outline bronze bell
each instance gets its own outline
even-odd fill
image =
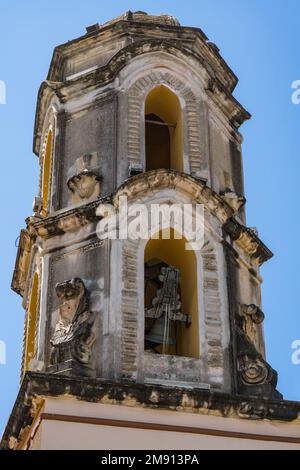
[[[171,326],[172,328],[172,321],[168,320],[166,315],[162,315],[161,317],[155,320],[148,334],[145,335],[145,339],[146,343],[150,346],[159,345],[175,345],[176,341],[172,337]]]

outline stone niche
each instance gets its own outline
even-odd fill
[[[100,195],[101,188],[100,183],[101,179],[101,175],[98,169],[97,160],[97,152],[92,154],[86,154],[77,159],[74,166],[69,173],[71,174],[67,182],[68,187],[72,194],[73,203],[77,204],[90,202]]]
[[[48,318],[45,337],[45,357],[46,369],[53,373],[66,371],[68,367],[62,367],[56,358],[56,365],[53,365],[53,341],[61,316],[61,305],[66,302],[74,286],[86,290],[86,311],[92,321],[91,329],[93,334],[87,333],[89,337],[94,336],[91,342],[91,356],[84,369],[89,370],[86,375],[97,377],[106,377],[109,372],[109,364],[110,346],[108,324],[109,290],[108,243],[96,239],[78,248],[72,248],[60,251],[52,255],[50,261],[48,300]],[[76,371],[69,371],[65,375],[76,375]]]
[[[89,200],[91,196],[103,196],[112,192],[115,188],[115,163],[116,159],[115,150],[116,137],[115,114],[116,106],[114,94],[97,101],[84,110],[78,111],[68,116],[65,125],[64,150],[63,162],[60,169],[61,177],[59,178],[60,208],[64,208],[79,202],[85,203]],[[74,193],[76,196],[76,188],[81,180],[75,177],[78,176],[84,178],[87,176],[91,178],[90,182],[93,183],[93,173],[97,183],[99,181],[99,177],[103,176],[99,190],[90,194],[88,198],[81,198],[78,192],[74,202]],[[86,155],[92,155],[91,168],[82,168],[82,158]],[[70,188],[70,181],[73,177],[73,185],[71,181],[72,188]],[[83,170],[87,170],[85,174],[81,174]]]

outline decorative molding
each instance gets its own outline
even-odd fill
[[[229,121],[233,128],[238,129],[242,123],[251,118],[251,114],[246,111],[235,98],[231,94],[231,99],[227,100],[224,100],[224,96],[226,95],[227,91],[219,78],[215,77],[209,80],[208,85],[206,91],[208,95],[212,100],[217,107],[220,108],[224,115],[228,117]]]
[[[47,239],[59,235],[63,235],[64,233],[73,232],[77,230],[81,227],[100,219],[96,214],[96,210],[101,201],[101,203],[110,201],[110,198],[104,197],[106,198],[99,199],[74,208],[65,210],[42,219],[34,217],[30,217],[26,219],[27,229],[32,236],[38,236],[43,239]]]
[[[125,66],[133,59],[143,54],[155,52],[167,52],[172,56],[189,57],[204,67],[211,81],[206,84],[208,89],[217,106],[223,106],[225,112],[229,112],[228,118],[235,124],[239,125],[250,116],[231,94],[237,83],[237,78],[218,53],[206,41],[205,35],[198,30],[188,28],[179,27],[180,31],[190,37],[185,41],[178,41],[176,37],[162,38],[152,38],[141,39],[138,35],[136,41],[124,47],[113,56],[106,65],[72,80],[64,81],[62,76],[58,76],[56,70],[61,75],[65,56],[61,51],[63,47],[71,47],[77,40],[55,49],[47,81],[43,82],[39,90],[34,129],[34,152],[38,154],[41,141],[41,126],[44,121],[45,111],[53,98],[61,103],[66,102],[66,97],[82,93],[82,89],[77,84],[81,83],[87,88],[94,89],[111,83]],[[134,27],[133,34],[138,25],[124,20],[121,27],[126,29],[128,35],[128,28]],[[179,28],[169,26],[167,34]],[[189,45],[191,42],[197,46],[198,52]],[[147,23],[147,28],[152,28],[151,23]],[[86,37],[81,39],[86,39],[87,43],[91,40]],[[145,26],[143,24],[143,36]],[[233,133],[237,129],[233,127]]]
[[[96,215],[96,210],[99,204],[106,203],[113,203],[116,208],[118,207],[118,201],[120,196],[137,197],[141,194],[145,194],[160,189],[167,188],[174,189],[187,194],[197,203],[204,205],[209,212],[215,216],[223,227],[226,233],[228,233],[245,254],[251,258],[259,265],[271,258],[273,254],[255,234],[252,230],[246,227],[233,218],[233,209],[224,201],[222,197],[215,192],[202,181],[189,175],[172,170],[159,169],[147,172],[132,177],[120,186],[117,191],[110,195],[71,209],[65,210],[42,219],[34,217],[30,217],[26,220],[28,231],[32,237],[39,236],[44,239],[74,231],[88,223],[100,220],[100,217]]]
[[[255,260],[258,265],[260,265],[272,258],[273,254],[266,246],[258,237],[251,228],[246,227],[233,218],[229,218],[227,222],[224,224],[224,228],[225,232],[231,236],[232,240],[236,242],[237,246],[243,250],[248,256]]]
[[[113,200],[115,207],[118,207],[118,201],[120,196],[126,196],[130,199],[144,194],[151,193],[160,189],[169,188],[187,194],[196,203],[204,205],[210,213],[214,214],[223,226],[233,214],[233,211],[219,195],[210,188],[204,182],[189,175],[172,170],[159,169],[147,172],[134,176],[121,185],[117,191],[113,194]]]
[[[126,406],[130,402],[145,409],[179,409],[184,412],[189,412],[208,415],[233,418],[262,419],[273,421],[281,421],[296,424],[300,411],[300,403],[275,399],[265,399],[261,397],[247,397],[238,395],[212,392],[208,390],[192,389],[145,384],[137,384],[126,381],[122,382],[113,382],[108,380],[60,376],[45,373],[27,372],[24,378],[12,412],[0,444],[0,449],[10,449],[9,442],[21,442],[24,433],[32,423],[36,401],[40,397],[67,397],[90,401],[97,403],[113,403]],[[286,442],[299,443],[299,437],[283,436],[273,436],[278,442],[281,438]]]

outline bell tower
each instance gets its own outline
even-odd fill
[[[21,449],[54,449],[179,448],[241,448],[270,447],[283,448],[300,446],[298,421],[299,403],[285,402],[276,388],[277,374],[265,358],[260,266],[273,255],[253,229],[246,226],[240,125],[251,116],[232,95],[238,79],[222,58],[218,49],[199,28],[181,26],[176,18],[167,15],[151,16],[145,12],[129,12],[107,23],[89,26],[84,35],[55,48],[48,75],[38,91],[33,147],[40,164],[40,184],[33,211],[21,233],[12,287],[22,298],[25,311],[24,345],[20,391],[1,443],[2,448]],[[167,224],[161,227],[151,226],[151,237],[125,235],[122,223],[131,224],[135,207],[152,214],[152,209],[175,211]],[[195,247],[186,233],[178,237],[178,209],[180,205],[202,206],[202,233],[201,246]],[[101,236],[104,226],[112,228],[112,236]],[[279,423],[275,438],[271,419]],[[196,212],[191,209],[191,221],[195,222]],[[127,212],[123,214],[125,199]]]

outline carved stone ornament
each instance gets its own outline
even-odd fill
[[[258,396],[275,399],[282,399],[282,395],[276,390],[277,380],[277,373],[257,350],[254,344],[245,332],[239,328],[237,330],[237,341],[238,355],[237,359],[238,379],[238,393],[253,396]]]
[[[261,324],[265,318],[264,314],[259,307],[253,304],[248,305],[244,304],[241,308],[240,324],[242,328],[247,335],[254,344],[258,345],[258,330],[257,325]]]
[[[266,363],[258,358],[252,359],[246,355],[239,358],[239,367],[241,374],[242,380],[247,384],[253,385],[266,383],[268,378],[268,369]]]
[[[253,304],[249,304],[251,305],[243,305],[242,307],[242,311],[244,315],[244,316],[248,316],[251,317],[252,322],[256,324],[258,324],[262,323],[265,317],[265,316],[261,309],[257,306]]]
[[[223,198],[236,213],[240,209],[245,205],[246,201],[245,197],[239,195],[234,191],[230,189],[226,189],[226,190],[220,193],[220,194]]]
[[[68,188],[76,195],[81,199],[89,199],[96,191],[97,186],[99,186],[100,176],[96,171],[92,170],[84,169],[84,170],[76,174],[70,178],[67,182]]]
[[[270,409],[264,404],[259,405],[257,404],[252,404],[249,402],[245,402],[240,405],[240,406],[238,410],[238,413],[241,418],[255,419],[259,420],[261,419],[265,419],[270,413]]]
[[[59,310],[59,318],[56,324],[51,340],[51,351],[50,360],[51,366],[59,366],[57,370],[68,370],[71,374],[80,371],[84,376],[84,366],[91,367],[92,347],[95,340],[95,335],[93,330],[94,322],[94,315],[89,309],[89,295],[83,281],[79,278],[75,278],[56,285],[56,294],[61,302]]]

